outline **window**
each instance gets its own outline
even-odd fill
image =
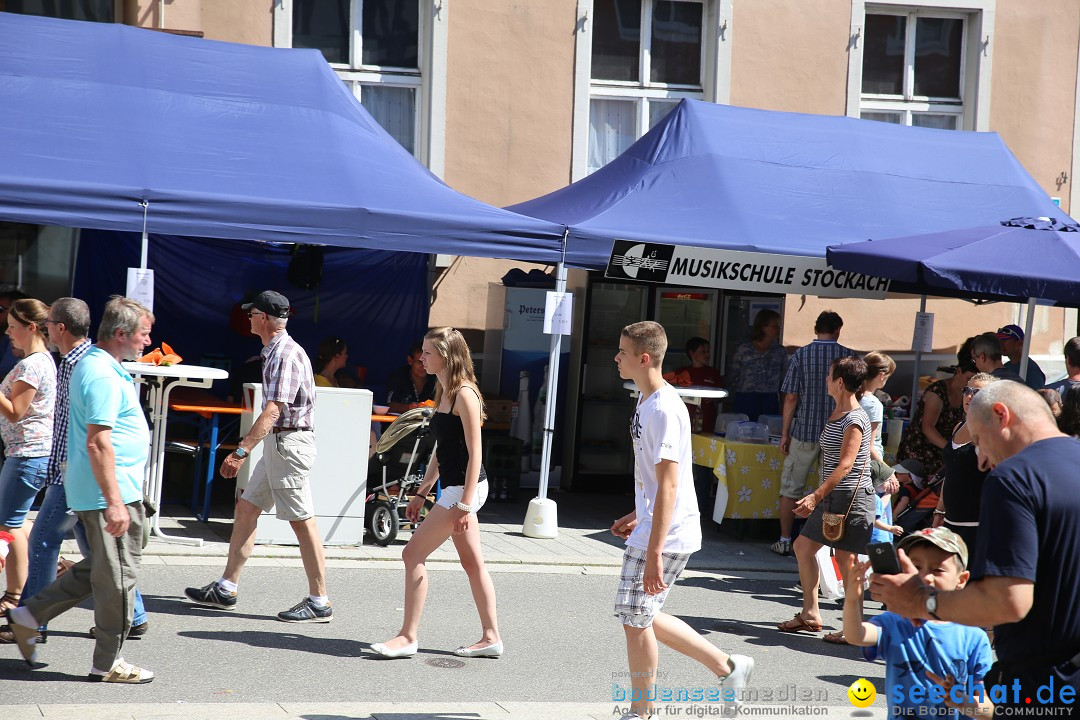
[[[0,0],[0,11],[73,20],[93,21],[111,23],[116,22],[116,0]]]
[[[867,9],[863,29],[860,113],[861,118],[907,125],[945,129],[960,129],[964,127],[966,39],[966,16],[962,14],[921,10]]]
[[[428,164],[437,174],[441,173],[441,150],[433,150],[426,139],[436,135],[430,131],[429,118],[434,116],[441,127],[444,102],[444,88],[428,88],[433,56],[437,55],[439,64],[445,65],[445,10],[441,7],[433,13],[421,13],[421,0],[294,0],[275,5],[275,45],[317,49],[377,122],[407,150]]]
[[[588,172],[592,172],[610,162],[664,117],[683,98],[704,98],[704,76],[706,5],[702,0],[593,0],[591,64],[589,87]]]
[[[26,293],[32,297],[49,298],[61,297],[70,294],[77,244],[78,229],[0,221],[0,290],[18,290]]]

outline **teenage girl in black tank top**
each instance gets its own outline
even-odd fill
[[[437,443],[435,457],[428,467],[425,479],[406,509],[407,519],[418,524],[402,554],[406,575],[404,619],[398,634],[384,643],[376,643],[371,646],[375,653],[388,657],[411,657],[417,653],[419,623],[427,593],[426,559],[451,536],[468,577],[481,622],[482,632],[480,641],[453,651],[457,655],[467,657],[499,657],[503,650],[497,624],[494,587],[482,557],[478,523],[475,514],[487,496],[487,480],[482,464],[481,429],[483,418],[483,401],[479,393],[468,346],[458,330],[443,327],[432,330],[425,336],[421,359],[428,373],[437,376],[436,411],[431,420]],[[443,492],[440,500],[420,523],[420,512],[427,494],[441,477]]]
[[[459,398],[455,395],[448,412],[436,411],[432,418],[431,423],[437,443],[436,448],[436,456],[442,488],[465,485],[466,474],[470,458],[470,454],[461,417],[452,412]],[[460,387],[458,395],[472,393],[479,399],[479,394],[473,386]],[[486,473],[481,463],[479,471],[479,482],[486,481]]]

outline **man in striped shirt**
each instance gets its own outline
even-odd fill
[[[263,410],[237,448],[221,465],[221,475],[227,478],[236,477],[238,470],[256,445],[263,443],[263,455],[254,468],[248,485],[237,503],[228,559],[223,577],[201,588],[187,588],[185,594],[194,604],[234,611],[237,601],[237,586],[242,569],[254,546],[256,526],[260,514],[277,508],[277,517],[289,522],[296,535],[309,585],[309,595],[292,608],[278,613],[277,617],[284,622],[331,622],[333,612],[327,596],[323,548],[316,521],[309,480],[316,453],[314,430],[315,385],[313,371],[306,353],[285,330],[290,311],[289,301],[276,291],[264,291],[242,308],[248,311],[252,332],[262,339],[262,386]]]
[[[819,437],[835,405],[827,391],[826,382],[831,364],[837,358],[856,354],[851,350],[839,344],[838,339],[844,321],[834,311],[822,311],[815,323],[816,340],[794,352],[780,391],[785,394],[780,450],[786,456],[782,470],[780,488],[780,513],[781,535],[778,541],[771,546],[772,551],[782,555],[791,555],[791,538],[796,503],[805,493],[809,470],[820,454]]]

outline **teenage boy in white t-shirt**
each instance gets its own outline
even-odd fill
[[[615,361],[622,379],[632,380],[641,394],[630,426],[635,458],[635,510],[614,522],[611,532],[627,541],[614,611],[624,626],[632,688],[630,718],[647,718],[653,713],[651,688],[657,667],[657,640],[702,663],[722,679],[718,696],[724,703],[725,714],[735,712],[753,669],[754,659],[744,655],[728,655],[715,647],[683,621],[660,611],[668,592],[685,567],[690,555],[702,546],[699,515],[692,474],[691,437],[688,411],[674,389],[662,377],[661,364],[668,345],[665,331],[660,324],[646,320],[623,328]]]

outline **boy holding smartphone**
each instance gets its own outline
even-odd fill
[[[845,573],[844,634],[849,644],[864,647],[863,656],[871,662],[881,656],[886,662],[886,685],[890,717],[917,716],[920,708],[947,706],[964,711],[965,715],[989,717],[993,714],[993,703],[977,690],[969,697],[968,692],[983,685],[983,679],[992,663],[989,639],[982,629],[949,622],[912,620],[887,611],[867,621],[862,621],[863,587],[869,563],[857,563],[853,556]],[[945,592],[962,588],[969,578],[967,546],[959,536],[944,527],[919,530],[900,541],[898,548],[904,550],[926,584]],[[950,694],[954,685],[962,686]]]

